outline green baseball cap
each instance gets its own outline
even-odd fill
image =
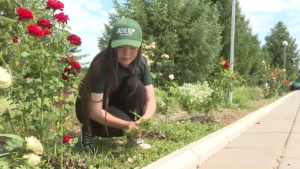
[[[111,47],[113,48],[121,46],[127,45],[135,47],[140,47],[142,42],[142,31],[140,25],[135,21],[131,19],[127,18],[124,18],[119,20],[114,24],[111,37],[112,42],[111,43]]]

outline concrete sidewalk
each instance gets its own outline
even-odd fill
[[[300,92],[297,92],[282,103],[275,109],[246,131],[244,132],[234,140],[204,162],[199,168],[202,169],[300,169],[300,112],[299,108],[300,100]]]

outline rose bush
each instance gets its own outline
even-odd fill
[[[207,115],[211,110],[224,106],[228,101],[228,93],[229,91],[233,91],[235,88],[243,86],[245,81],[242,75],[238,72],[234,70],[231,71],[229,68],[229,62],[225,60],[220,59],[214,66],[214,68],[208,79],[207,78],[208,83],[213,90],[209,101],[205,103],[204,107],[204,111]]]
[[[260,78],[263,84],[263,93],[265,98],[273,97],[277,95],[282,95],[282,93],[288,91],[288,80],[283,78],[286,71],[285,69],[271,68],[269,64],[265,61],[262,61],[262,70],[263,70],[260,76]]]
[[[15,10],[16,15],[15,22],[23,30],[19,32],[15,32],[13,37],[4,36],[10,40],[11,44],[7,47],[11,52],[11,63],[15,64],[13,69],[14,82],[11,88],[11,97],[8,99],[15,105],[14,112],[14,116],[10,116],[11,123],[12,127],[18,124],[18,133],[25,137],[32,135],[40,139],[42,143],[54,142],[54,146],[45,147],[48,151],[61,158],[61,165],[63,168],[63,153],[64,149],[62,139],[65,134],[69,130],[65,124],[70,112],[74,106],[74,100],[70,100],[67,96],[72,95],[76,96],[77,90],[78,75],[81,70],[81,66],[74,56],[69,56],[70,51],[76,51],[76,49],[82,42],[79,36],[71,33],[66,28],[70,27],[66,24],[70,17],[62,12],[57,14],[57,10],[63,11],[65,5],[61,2],[56,0],[48,0],[44,7],[32,10],[28,3],[21,4],[24,1],[19,1],[22,7]],[[27,155],[28,164],[36,164],[39,158],[33,155]],[[55,104],[58,100],[59,108]],[[57,148],[59,143],[61,148]],[[9,109],[8,114],[12,113]],[[64,93],[68,90],[68,94]],[[20,121],[23,124],[19,125]]]

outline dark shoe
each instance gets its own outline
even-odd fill
[[[82,126],[81,127],[81,143],[84,147],[93,146],[95,145],[96,140],[96,136],[93,136],[91,133],[91,131],[86,129]]]

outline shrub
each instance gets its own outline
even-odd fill
[[[205,81],[202,85],[199,81],[195,84],[185,83],[181,86],[173,87],[170,88],[170,91],[174,97],[178,98],[183,108],[187,110],[188,111],[196,110],[200,110],[203,108],[203,104],[209,100],[211,95],[213,91],[209,86],[209,84]]]

